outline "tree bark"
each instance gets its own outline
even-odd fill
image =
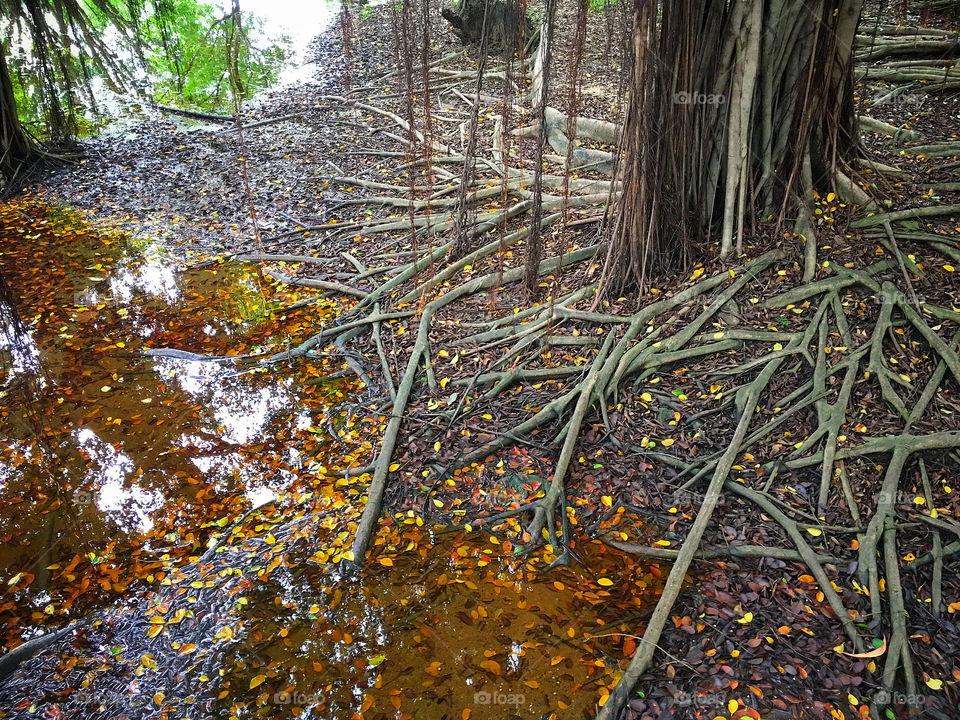
[[[14,91],[7,60],[7,50],[5,46],[0,53],[0,175],[2,182],[0,189],[0,196],[6,197],[18,190],[24,176],[24,170],[34,158],[36,150],[33,140],[27,133],[19,119]]]
[[[530,20],[526,18],[515,0],[461,0],[455,9],[445,8],[441,11],[442,17],[451,23],[453,32],[464,45],[480,47],[485,29],[487,53],[493,55],[508,54],[518,51],[523,51],[526,41],[533,33],[533,26]]]
[[[761,207],[780,207],[780,219],[812,200],[798,191],[805,152],[809,147],[814,187],[823,190],[831,186],[839,165],[858,151],[851,78],[852,50],[863,0],[839,0],[839,4],[798,0],[747,0],[733,4],[722,0],[678,0],[672,3],[634,0],[629,96],[621,148],[620,177],[623,189],[612,228],[612,238],[605,270],[605,288],[615,291],[646,286],[653,277],[682,270],[704,243],[720,232],[722,257],[741,245],[744,228]]]

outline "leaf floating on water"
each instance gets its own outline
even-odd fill
[[[266,676],[262,674],[254,677],[250,682],[249,689],[253,689],[259,686],[266,680]]]
[[[487,670],[493,674],[499,676],[501,673],[501,668],[500,664],[496,661],[492,660],[485,660],[479,663],[480,667]]]

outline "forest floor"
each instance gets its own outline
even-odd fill
[[[954,351],[960,320],[960,213],[889,219],[897,231],[892,244],[882,224],[857,225],[866,214],[829,192],[814,199],[819,263],[813,285],[803,282],[802,242],[786,228],[766,223],[750,229],[744,256],[723,264],[704,246],[702,262],[640,295],[594,302],[590,289],[602,275],[602,258],[589,250],[599,241],[604,202],[561,208],[546,232],[545,258],[571,258],[542,272],[541,297],[529,299],[509,273],[522,265],[524,216],[475,218],[523,203],[522,186],[502,192],[496,178],[473,177],[471,190],[493,190],[462,221],[475,228],[486,219],[501,249],[453,263],[440,254],[404,277],[411,258],[442,242],[459,218],[443,205],[463,168],[436,155],[431,172],[407,147],[403,79],[396,71],[395,18],[378,10],[357,23],[345,88],[346,61],[336,32],[323,36],[314,45],[318,72],[312,83],[272,93],[245,107],[247,126],[272,117],[288,119],[244,130],[243,150],[230,123],[181,131],[159,120],[83,144],[86,158],[48,178],[34,195],[86,209],[135,233],[165,238],[170,256],[186,268],[235,255],[315,256],[315,262],[271,262],[268,274],[332,291],[348,287],[341,324],[373,310],[375,331],[343,337],[332,324],[316,347],[336,339],[388,433],[390,400],[412,372],[420,383],[410,394],[395,450],[386,459],[385,524],[373,540],[375,553],[394,543],[389,516],[411,512],[425,525],[482,528],[539,574],[559,559],[588,563],[593,541],[669,564],[706,497],[697,480],[728,460],[729,480],[702,542],[705,557],[695,563],[658,644],[661,652],[629,702],[628,718],[743,717],[858,717],[884,706],[897,718],[921,707],[929,718],[957,718],[960,695],[960,585],[949,538],[960,535],[960,459],[955,441],[960,403],[956,362],[933,350]],[[435,140],[463,154],[476,93],[479,156],[491,160],[504,82],[489,78],[476,87],[476,62],[439,22],[433,29]],[[858,179],[886,211],[960,204],[960,151],[912,151],[902,139],[864,133],[869,158],[899,172],[865,167]],[[909,92],[874,106],[884,86],[860,85],[860,111],[922,133],[924,143],[957,142],[958,93]],[[619,8],[599,15],[588,36],[579,114],[616,120]],[[571,395],[616,348],[637,317],[637,362],[608,396]],[[889,505],[897,534],[885,571],[864,580],[860,550],[877,503]],[[578,417],[559,509],[561,534],[553,536],[554,510],[538,511],[568,437],[556,417],[524,426],[565,396],[555,415]],[[429,180],[443,227],[408,232],[408,186]],[[608,666],[624,669],[644,628],[648,608],[616,628]],[[883,674],[889,642],[905,632],[912,678],[891,684]],[[908,620],[904,629],[878,610],[895,566]],[[595,593],[598,603],[627,604],[633,580],[603,576]],[[426,353],[418,345],[425,307],[473,281],[472,291],[435,308]],[[906,436],[939,438],[900,457],[884,439]],[[261,240],[257,242],[237,153],[245,157]],[[512,167],[532,172],[530,137],[514,147]],[[575,178],[582,196],[606,180],[586,170]],[[737,431],[747,402],[758,407],[746,441]],[[617,672],[590,690],[601,705]],[[374,470],[371,457],[356,460],[362,484]],[[562,111],[569,100],[562,85],[552,98]],[[909,308],[935,307],[916,323]],[[824,495],[823,456],[832,456]],[[482,669],[499,677],[496,661]],[[321,328],[302,329],[305,341]]]

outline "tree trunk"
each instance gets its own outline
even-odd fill
[[[0,53],[0,154],[0,175],[2,182],[0,189],[0,196],[5,197],[18,190],[23,179],[24,171],[34,157],[36,148],[32,139],[26,132],[19,119],[15,97],[7,59],[7,48],[4,47]]]
[[[442,17],[451,24],[453,32],[464,45],[480,47],[485,33],[487,53],[492,55],[507,54],[523,50],[527,39],[531,36],[533,29],[531,21],[525,17],[516,0],[461,0],[454,9],[444,8],[441,12]]]
[[[863,0],[747,0],[733,4],[722,0],[680,0],[672,3],[634,0],[630,93],[622,143],[620,174],[623,190],[612,229],[605,281],[610,290],[647,285],[651,278],[683,269],[702,242],[719,234],[721,257],[740,249],[745,220],[752,221],[758,209],[780,207],[780,217],[812,199],[801,191],[801,170],[809,147],[814,187],[828,188],[840,163],[858,148],[851,80],[852,46]]]

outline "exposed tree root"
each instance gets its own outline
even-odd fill
[[[942,235],[901,231],[896,223],[960,213],[960,205],[944,205],[873,214],[850,224],[887,248],[889,256],[863,269],[819,265],[811,215],[799,228],[808,239],[802,283],[756,304],[753,327],[738,317],[756,288],[766,286],[782,253],[772,252],[659,297],[633,313],[595,312],[596,287],[591,283],[539,305],[492,317],[462,317],[455,337],[441,337],[437,328],[454,306],[522,281],[524,266],[504,261],[537,234],[527,216],[539,214],[540,230],[576,223],[567,211],[576,208],[595,216],[622,190],[619,183],[509,167],[498,144],[492,153],[459,152],[421,132],[394,112],[332,95],[323,100],[364,113],[369,124],[394,125],[437,156],[431,159],[452,171],[443,176],[413,175],[419,159],[404,155],[414,185],[409,187],[341,174],[325,178],[330,184],[355,191],[362,203],[383,209],[384,215],[305,228],[328,239],[390,234],[391,241],[379,256],[362,260],[385,267],[366,269],[353,257],[326,258],[277,255],[239,256],[246,260],[347,267],[346,283],[271,274],[279,279],[358,299],[352,310],[290,350],[267,356],[243,356],[261,363],[288,361],[335,346],[368,386],[380,375],[389,416],[375,463],[356,472],[372,473],[352,547],[352,562],[362,564],[375,536],[411,402],[456,390],[457,396],[432,418],[438,433],[475,414],[492,410],[516,386],[555,380],[565,383],[556,393],[456,459],[461,467],[480,462],[519,442],[557,451],[553,473],[543,497],[477,519],[472,524],[494,529],[506,519],[526,514],[530,546],[549,543],[559,565],[572,560],[566,497],[574,487],[582,428],[608,421],[609,406],[629,399],[632,384],[699,358],[719,359],[696,382],[740,382],[711,413],[728,413],[736,428],[715,450],[686,460],[658,450],[657,460],[674,470],[678,491],[707,484],[681,549],[649,548],[605,538],[614,548],[674,563],[633,660],[598,715],[605,720],[616,717],[654,658],[658,642],[694,559],[717,557],[765,557],[804,564],[817,581],[839,635],[861,652],[864,642],[832,581],[842,559],[811,543],[812,533],[855,534],[859,543],[857,572],[870,595],[872,621],[886,621],[892,635],[882,682],[891,690],[900,672],[907,688],[914,687],[894,522],[895,498],[910,464],[926,452],[960,447],[960,432],[913,430],[943,384],[960,385],[959,335],[948,342],[926,320],[960,323],[960,312],[919,302],[912,286],[925,280],[900,243],[924,242],[948,257],[957,252]],[[744,545],[700,547],[723,495],[755,506],[782,530],[787,547]],[[577,134],[613,144],[615,127],[545,109],[545,140],[574,167],[601,168],[616,155],[570,146]],[[814,429],[773,460],[759,465],[766,477],[752,486],[734,481],[731,470],[748,451],[760,455],[781,431],[810,420]],[[851,413],[863,392],[870,392],[896,413],[899,431],[853,434]],[[883,455],[884,476],[875,508],[859,507],[848,473],[858,459]],[[386,322],[415,317],[416,334],[402,373],[380,337]],[[944,560],[960,551],[960,542],[942,543],[938,525],[933,552],[906,566],[910,571],[934,564],[934,612],[942,605]],[[725,250],[742,241],[745,182],[722,197]],[[937,362],[921,391],[920,374],[889,359],[900,350],[899,332]],[[445,386],[433,368],[435,358],[452,349],[478,365]],[[595,258],[597,246],[574,250],[533,265],[538,278]],[[806,472],[815,478],[808,506],[794,501],[783,491],[791,476]],[[730,134],[727,173],[742,176],[745,128]],[[841,195],[876,210],[851,175],[837,175]],[[548,364],[542,361],[543,350],[557,345],[588,357]],[[810,311],[784,330],[768,322],[787,307]],[[825,519],[839,501],[846,505],[853,526],[828,525]],[[893,127],[864,120],[862,126],[907,141],[918,140]],[[371,338],[369,365],[348,352],[348,345]],[[203,357],[162,348],[153,355],[195,360]],[[854,313],[858,304],[880,306],[866,322]],[[894,175],[901,171],[874,163],[870,170]],[[748,78],[736,92],[748,96],[755,90]],[[470,117],[477,102],[461,95]],[[694,428],[705,416],[684,419]],[[880,561],[887,586],[880,592]]]

